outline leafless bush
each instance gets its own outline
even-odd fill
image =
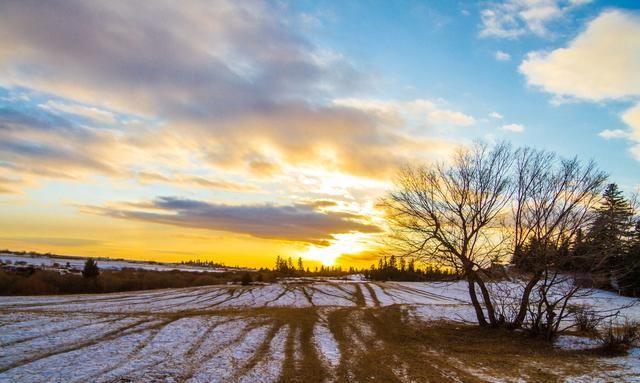
[[[599,324],[600,324],[602,316],[597,313],[589,308],[590,307],[583,305],[578,306],[574,306],[569,309],[570,314],[573,314],[575,326],[578,331],[589,333],[595,333]]]
[[[616,325],[611,320],[605,329],[598,333],[598,338],[601,343],[599,350],[606,354],[612,355],[624,353],[640,339],[640,322],[634,321],[627,321],[622,325]]]

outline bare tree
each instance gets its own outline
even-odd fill
[[[579,230],[586,227],[592,217],[591,213],[600,198],[600,193],[607,177],[591,162],[584,164],[577,159],[564,160],[551,153],[528,148],[516,151],[515,182],[513,221],[514,240],[513,247],[515,264],[523,264],[530,274],[522,292],[519,310],[511,322],[512,327],[521,327],[528,312],[536,318],[537,324],[545,323],[550,331],[557,330],[558,322],[566,312],[568,301],[579,291],[572,278],[561,272],[561,263],[566,261],[561,250],[566,249]],[[537,285],[539,299],[536,303],[536,310],[532,311],[530,305],[530,294]],[[525,244],[529,244],[529,249],[524,252]]]
[[[579,291],[561,271],[561,249],[566,248],[578,230],[588,223],[591,209],[597,201],[606,177],[592,162],[584,164],[576,159],[563,160],[551,153],[528,148],[515,150],[505,143],[490,147],[482,143],[457,152],[451,163],[431,166],[407,167],[401,171],[396,183],[397,188],[383,201],[393,233],[391,238],[395,251],[427,262],[439,264],[457,270],[467,282],[470,297],[479,325],[522,327],[527,316],[538,322],[530,324],[557,330],[559,321],[567,312],[570,299]],[[510,256],[530,266],[523,279],[508,285],[491,284],[493,262]],[[535,299],[530,298],[535,288]]]
[[[481,275],[505,249],[500,222],[510,201],[512,190],[511,175],[513,152],[508,144],[500,144],[493,147],[478,143],[467,149],[462,149],[457,152],[450,165],[440,164],[430,167],[407,167],[401,171],[397,179],[398,188],[382,201],[382,205],[386,208],[393,232],[392,239],[393,245],[401,254],[452,268],[459,272],[467,281],[470,298],[480,325],[497,325],[498,321],[489,291]]]

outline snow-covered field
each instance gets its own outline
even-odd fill
[[[132,261],[101,258],[96,261],[100,269],[119,270],[126,268],[131,268],[158,271],[170,271],[174,270],[192,272],[224,272],[230,270],[226,268],[213,268],[179,264],[159,263],[153,263],[141,261]],[[55,264],[64,265],[68,263],[73,268],[81,270],[84,266],[86,259],[82,258],[46,256],[39,255],[35,256],[0,253],[0,262],[15,264],[20,262],[27,265],[51,267]]]
[[[0,382],[258,382],[289,381],[305,374],[316,377],[315,381],[382,381],[423,381],[527,381],[528,370],[523,367],[513,376],[501,376],[499,368],[480,366],[438,351],[437,347],[419,345],[417,357],[431,370],[416,372],[405,350],[397,350],[386,344],[394,341],[378,334],[397,323],[385,322],[390,313],[398,312],[400,320],[417,321],[428,325],[448,321],[457,327],[462,322],[474,322],[464,283],[373,283],[357,281],[293,281],[259,286],[217,286],[94,295],[31,297],[0,297]],[[558,340],[557,352],[575,359],[572,364],[591,363],[588,374],[582,371],[571,378],[571,367],[559,379],[576,382],[640,381],[640,362],[637,349],[628,356],[608,359],[585,354],[579,349],[592,347],[588,340],[563,337]],[[632,301],[606,292],[599,292],[589,299],[591,305],[604,308],[623,305]],[[381,355],[387,358],[372,368],[373,379],[366,379],[356,371],[367,363],[365,355]],[[640,309],[632,306],[623,313],[631,319],[640,319]],[[398,364],[392,368],[385,365],[391,361]]]

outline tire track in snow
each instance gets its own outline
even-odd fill
[[[107,366],[118,363],[120,359],[126,358],[128,352],[138,344],[152,336],[151,330],[141,328],[141,331],[133,331],[109,341],[101,342],[88,347],[41,359],[35,361],[0,374],[0,382],[28,382],[35,383],[68,382],[82,383],[87,382],[95,382],[94,376]]]
[[[399,284],[394,284],[393,287],[398,290],[405,291],[412,294],[429,298],[433,299],[437,301],[446,302],[456,301],[458,303],[469,304],[469,302],[463,300],[458,298],[445,296],[445,295],[435,293],[422,290],[407,286]]]
[[[344,290],[339,289],[332,285],[322,284],[317,286],[309,286],[309,288],[315,291],[314,297],[318,297],[316,302],[316,306],[320,306],[321,304],[317,302],[317,300],[320,300],[320,296],[323,295],[332,298],[337,298],[354,304],[351,291],[348,296],[340,295],[331,293],[326,290],[327,286],[334,288],[344,293]],[[318,288],[320,286],[325,287],[325,289]],[[340,304],[335,304],[340,306],[344,306],[346,305]]]
[[[268,359],[272,351],[275,352],[279,352],[279,350],[274,350],[272,344],[274,342],[274,338],[280,334],[280,337],[286,337],[286,334],[290,331],[288,325],[285,325],[276,323],[269,329],[261,343],[255,348],[255,351],[241,369],[236,371],[233,376],[228,380],[233,381],[239,381],[244,378],[261,363],[264,365],[264,361]],[[279,375],[279,371],[277,375]]]
[[[186,366],[181,375],[177,380],[179,382],[185,382],[192,381],[194,375],[200,370],[202,365],[208,361],[214,358],[219,354],[240,344],[250,331],[265,325],[265,323],[242,317],[234,317],[229,320],[213,328],[205,339],[199,344],[198,348],[194,348],[189,355],[189,362]]]
[[[270,326],[261,326],[250,330],[242,337],[241,341],[235,344],[233,348],[227,347],[217,352],[211,359],[204,361],[186,382],[199,383],[229,382],[232,378],[236,368],[243,369],[247,362],[252,356],[256,348],[263,342],[269,331]]]
[[[268,354],[257,364],[238,379],[237,379],[239,383],[267,382],[273,382],[277,381],[282,372],[282,370],[285,359],[284,349],[287,336],[290,330],[288,326],[282,326],[276,334],[271,339],[269,343]]]
[[[144,323],[153,321],[153,319],[144,318],[146,319],[140,319],[115,329],[107,331],[95,337],[85,340],[59,345],[56,349],[40,352],[29,349],[25,349],[24,353],[30,351],[33,355],[20,360],[0,367],[0,373],[31,363],[35,361],[56,355],[69,352],[95,344],[107,339],[112,339],[116,338],[124,333],[129,329],[136,327]],[[39,348],[51,348],[50,343]],[[16,352],[15,347],[13,352]]]
[[[144,346],[140,348],[128,358],[126,362],[102,374],[97,381],[111,381],[115,379],[123,380],[127,379],[138,382],[147,381],[174,380],[183,373],[187,360],[187,355],[202,336],[201,332],[209,318],[202,316],[188,316],[177,318],[163,324],[161,329]]]
[[[373,301],[375,307],[380,307],[381,303],[372,287],[369,283],[364,283],[364,285],[368,291]]]
[[[119,317],[96,321],[92,321],[89,318],[89,323],[79,324],[72,323],[70,324],[67,323],[65,327],[51,331],[42,333],[24,338],[5,343],[0,344],[0,347],[10,347],[19,344],[31,341],[43,337],[49,337],[55,335],[59,335],[66,332],[75,331],[82,328],[96,325],[105,324],[122,320],[127,318],[123,316],[119,316]]]

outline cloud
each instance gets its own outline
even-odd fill
[[[69,104],[51,100],[50,100],[45,103],[39,105],[40,108],[56,112],[62,112],[76,115],[88,118],[95,121],[113,125],[116,121],[112,112],[93,107],[77,104]]]
[[[502,130],[515,133],[520,133],[524,132],[525,128],[524,126],[520,124],[513,123],[511,124],[506,124],[501,127],[501,131]]]
[[[581,6],[590,2],[589,0],[508,0],[501,2],[493,2],[487,7],[481,10],[481,27],[480,36],[485,37],[508,38],[516,38],[530,33],[539,36],[549,36],[548,24],[559,21],[568,13]]]
[[[161,197],[150,202],[122,204],[118,207],[106,207],[86,206],[80,207],[85,212],[124,219],[137,220],[178,226],[246,234],[254,237],[311,243],[326,246],[335,234],[356,232],[365,233],[380,233],[380,228],[364,221],[364,217],[353,213],[329,211],[325,212],[317,212],[314,205],[301,204],[287,205],[226,205],[173,197]]]
[[[423,126],[435,127],[458,126],[470,126],[475,125],[476,121],[474,117],[461,112],[452,110],[439,106],[433,101],[422,99],[417,99],[410,101],[403,102],[383,100],[350,98],[348,99],[337,99],[333,100],[334,104],[368,112],[373,112],[384,121],[394,124],[401,124],[416,122]]]
[[[98,245],[104,241],[90,239],[78,238],[71,238],[49,237],[2,237],[2,239],[10,241],[19,242],[30,244],[42,245],[55,246],[63,246],[65,247],[70,246],[74,247],[78,246],[91,246]]]
[[[505,52],[498,50],[495,54],[495,59],[499,61],[508,61],[511,59],[511,55]]]
[[[620,133],[621,137],[624,132],[624,136],[631,144],[630,153],[636,160],[640,161],[640,103],[639,103],[627,110],[622,114],[622,120],[631,128],[627,131],[623,131]]]
[[[554,95],[554,100],[559,101],[574,99],[598,102],[613,100],[637,100],[640,96],[640,79],[638,68],[640,68],[640,38],[640,13],[631,11],[611,10],[602,13],[588,24],[585,30],[569,43],[566,48],[561,48],[548,52],[530,52],[520,66],[520,70],[526,77],[528,83]],[[631,151],[634,158],[640,158],[637,154],[640,141],[640,104],[636,104],[621,115],[621,119],[630,127],[629,131],[615,130],[603,130],[599,135],[605,139],[618,138],[627,138],[632,145]]]
[[[0,14],[0,75],[6,83],[43,90],[93,105],[109,105],[118,110],[155,114],[160,111],[167,115],[186,118],[227,117],[242,113],[249,107],[258,110],[266,110],[284,101],[343,87],[356,87],[361,76],[340,56],[316,49],[299,35],[287,28],[285,11],[278,6],[256,1],[238,3],[226,1],[214,5],[206,1],[191,1],[189,6],[168,2],[153,6],[125,1],[95,4],[73,1],[51,1],[45,5],[26,2],[3,3]]]
[[[74,122],[66,117],[35,105],[7,103],[0,108],[0,167],[13,171],[17,174],[71,179],[82,175],[93,174],[117,175],[120,171],[111,160],[126,157],[118,149],[118,132],[90,128]]]
[[[625,138],[629,137],[629,133],[626,131],[621,129],[609,130],[611,129],[606,129],[597,134],[601,137],[607,139],[614,139]]]
[[[42,98],[36,105],[41,113],[48,113],[47,121],[30,121],[11,133],[13,150],[0,154],[0,158],[18,168],[35,167],[40,174],[69,173],[74,179],[92,172],[124,179],[142,168],[146,173],[173,174],[172,182],[178,178],[187,179],[196,170],[233,173],[239,177],[273,178],[294,168],[323,167],[337,172],[382,179],[416,152],[438,155],[453,142],[423,138],[415,140],[401,120],[390,124],[386,117],[354,106],[335,104],[336,94],[346,98],[370,86],[369,77],[341,55],[315,46],[289,23],[296,16],[278,2],[190,1],[188,6],[168,1],[151,6],[142,2],[116,1],[95,3],[74,0],[39,3],[26,2],[0,2],[0,84],[9,89],[23,89]],[[429,124],[451,127],[474,125],[475,119],[467,114],[434,105],[423,113]],[[205,179],[224,178],[209,173]],[[54,117],[67,125],[51,123]]]
[[[135,178],[142,184],[152,183],[160,183],[169,184],[182,187],[200,187],[221,190],[240,192],[257,192],[259,189],[253,185],[217,179],[210,179],[205,177],[180,174],[173,176],[167,176],[159,173],[147,172],[139,172],[134,174]]]
[[[504,117],[504,116],[497,112],[491,112],[490,114],[489,112],[489,117],[496,119],[503,119]]]
[[[640,103],[624,112],[622,116],[622,120],[631,128],[630,135],[631,138],[639,142],[640,142]]]
[[[608,99],[616,99],[640,95],[640,78],[637,74],[640,67],[640,40],[636,37],[640,35],[640,14],[616,10],[604,12],[588,24],[586,29],[565,47],[548,52],[530,52],[520,66],[520,70],[526,77],[529,84],[540,87],[547,92],[563,96],[569,96],[592,101],[600,101]]]
[[[20,179],[5,177],[0,174],[0,194],[14,194],[19,192],[22,185],[22,181]]]
[[[636,144],[631,147],[630,151],[632,155],[636,160],[640,161],[640,144]]]

